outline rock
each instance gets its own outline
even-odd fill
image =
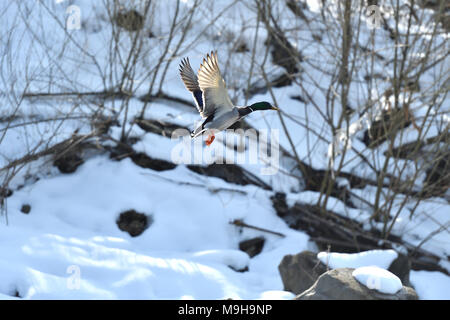
[[[405,286],[395,294],[384,294],[360,284],[352,275],[354,268],[338,268],[327,272],[321,275],[312,287],[302,293],[295,298],[295,300],[417,300],[418,298],[416,293],[412,288]]]
[[[136,31],[142,29],[144,24],[144,18],[141,14],[134,10],[129,10],[131,11],[126,11],[120,12],[114,17],[114,21],[118,26],[123,28],[127,30],[128,31]]]
[[[398,253],[398,257],[392,262],[388,269],[388,271],[392,272],[394,274],[398,277],[399,277],[403,285],[410,286],[409,276],[411,267],[411,263],[407,256],[404,255],[397,252]]]
[[[160,171],[171,170],[175,168],[176,164],[160,159],[156,159],[150,157],[144,153],[135,153],[130,156],[130,157],[135,164],[143,168],[146,168],[151,169],[156,171]]]
[[[128,232],[130,236],[135,237],[143,233],[153,222],[153,218],[142,213],[139,213],[134,210],[129,210],[120,214],[119,218],[116,222],[120,230]]]
[[[263,237],[258,237],[254,238],[242,241],[239,244],[239,249],[242,251],[246,252],[250,257],[251,258],[259,254],[262,250],[265,242],[265,238]]]
[[[299,294],[312,286],[316,281],[320,275],[327,271],[327,267],[317,259],[317,254],[310,251],[304,251],[295,255],[288,255],[284,256],[278,268],[282,279],[285,291],[290,291],[295,294]]]
[[[29,204],[25,204],[21,207],[20,211],[25,214],[29,214],[30,210],[31,212],[31,206]]]

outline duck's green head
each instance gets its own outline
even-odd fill
[[[263,110],[279,110],[279,108],[272,105],[268,102],[264,102],[266,101],[262,102],[258,102],[253,104],[248,107],[250,107],[252,111]]]

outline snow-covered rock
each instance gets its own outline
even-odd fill
[[[397,252],[393,250],[371,250],[353,254],[345,253],[336,253],[320,252],[317,256],[320,261],[332,269],[339,268],[357,268],[361,267],[374,265],[384,269],[388,269],[391,264],[398,256]]]
[[[390,294],[382,293],[376,290],[372,290],[355,279],[353,275],[355,269],[351,268],[339,268],[327,272],[321,275],[313,286],[295,298],[297,300],[417,300],[418,298],[416,292],[411,288],[403,285],[400,290],[394,294]]]

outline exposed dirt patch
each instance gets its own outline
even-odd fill
[[[118,26],[123,28],[128,31],[135,31],[140,30],[143,28],[144,24],[144,18],[141,14],[134,10],[129,10],[131,11],[124,11],[117,13],[113,20]]]
[[[397,134],[401,130],[409,126],[412,123],[403,109],[399,109],[393,110],[393,108],[390,112],[388,111],[383,112],[382,118],[373,122],[369,130],[366,130],[364,133],[363,141],[368,147],[373,148],[377,147],[387,140],[391,138]]]
[[[239,249],[242,251],[246,252],[251,258],[259,254],[262,250],[264,246],[265,241],[265,237],[257,237],[255,238],[254,238],[242,241],[239,244]]]
[[[149,132],[161,135],[165,137],[171,137],[173,132],[178,129],[182,129],[188,132],[189,132],[189,129],[181,126],[165,122],[160,120],[146,119],[135,119],[134,122],[142,129],[147,132]]]
[[[137,165],[143,168],[151,169],[157,171],[161,171],[170,170],[174,169],[177,165],[171,162],[165,160],[153,158],[144,153],[136,152],[128,143],[134,143],[134,141],[128,141],[125,143],[122,142],[113,148],[109,148],[110,154],[110,158],[116,160],[121,160],[128,157]]]
[[[278,88],[291,85],[293,80],[292,76],[283,72],[284,73],[280,73],[269,76],[268,84],[263,80],[259,80],[251,84],[250,85],[248,90],[244,90],[247,95],[252,96],[258,94],[263,94],[267,92],[269,87],[274,87]]]
[[[432,167],[427,170],[427,174],[426,179],[427,184],[426,189],[423,193],[432,196],[443,196],[449,190],[450,186],[450,152],[448,152],[436,161]]]
[[[7,188],[0,187],[0,197],[5,198],[10,197],[13,193],[13,191],[11,189]]]
[[[241,272],[240,273],[249,271],[249,270],[248,266],[245,266],[245,267],[241,269],[237,269],[234,267],[230,265],[228,267],[233,270],[237,272]]]
[[[54,165],[58,168],[61,173],[65,173],[67,174],[75,172],[78,167],[85,162],[84,161],[77,153],[68,153],[58,158],[54,161]]]
[[[234,164],[212,164],[205,167],[197,165],[187,165],[188,169],[202,175],[210,176],[220,178],[228,182],[240,185],[247,185],[252,184],[260,187],[266,190],[272,190],[270,186],[251,173],[240,167]]]
[[[13,193],[13,191],[12,190],[8,188],[0,187],[0,205],[3,205],[4,203],[4,199],[11,196]]]
[[[241,53],[249,52],[250,50],[247,45],[247,44],[243,39],[239,39],[235,45],[235,47],[234,52]]]
[[[31,206],[28,204],[23,204],[20,210],[21,212],[25,214],[29,214],[31,210]]]
[[[307,4],[299,1],[291,0],[287,0],[286,3],[287,7],[298,17],[306,21],[308,21],[308,20],[304,12],[304,10],[307,10],[308,8]]]
[[[122,212],[116,222],[120,230],[127,232],[133,237],[139,236],[141,234],[153,223],[153,216],[137,212],[134,210],[127,210],[129,211]]]
[[[161,171],[170,170],[174,169],[177,165],[173,163],[160,159],[156,159],[150,157],[144,153],[136,153],[130,156],[130,157],[135,164],[143,168],[146,168],[151,169],[157,171]]]
[[[271,52],[272,59],[273,63],[280,66],[284,68],[288,74],[295,74],[299,72],[298,66],[298,62],[302,62],[303,58],[301,54],[289,41],[282,32],[277,32],[273,29],[265,43],[272,47]]]

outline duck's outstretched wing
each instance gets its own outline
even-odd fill
[[[202,117],[206,117],[203,114],[204,105],[203,100],[203,95],[199,85],[197,76],[194,72],[191,66],[188,58],[184,58],[181,62],[179,72],[180,70],[180,75],[186,87],[192,94],[196,103],[197,108]]]
[[[234,106],[229,97],[224,79],[222,78],[218,64],[217,53],[212,52],[203,60],[198,73],[198,83],[200,88],[203,93],[203,101],[204,103],[203,114],[205,118],[212,114],[219,115],[233,110]]]

